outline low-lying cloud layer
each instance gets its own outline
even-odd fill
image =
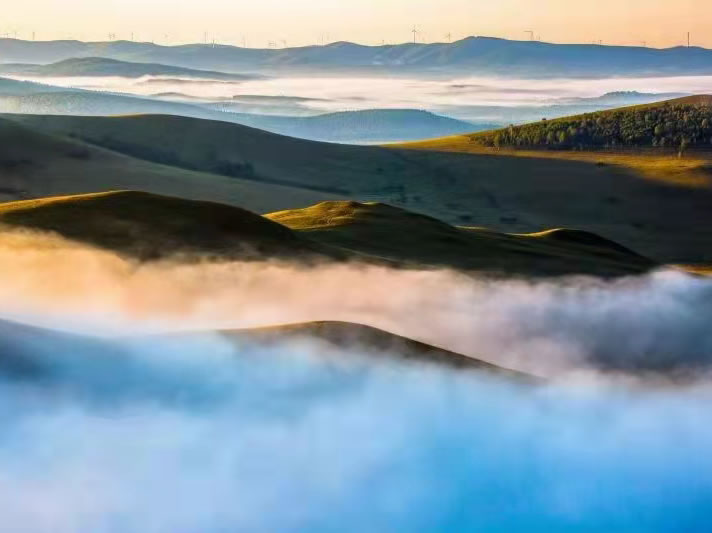
[[[0,440],[0,509],[5,527],[14,532],[87,532],[384,531],[641,530],[693,531],[702,528],[712,490],[712,433],[707,422],[712,391],[704,386],[682,389],[622,389],[605,385],[532,387],[482,375],[426,367],[369,362],[350,352],[334,352],[330,358],[313,358],[308,344],[276,346],[268,350],[246,345],[233,345],[207,334],[190,339],[123,343],[124,362],[104,366],[90,360],[103,354],[56,353],[56,377],[35,383],[0,380],[3,431]]]
[[[100,348],[75,340],[26,339],[36,357],[52,362],[44,374],[22,378],[0,375],[0,514],[4,528],[14,532],[103,533],[125,531],[156,533],[262,531],[613,531],[697,531],[705,528],[712,489],[712,431],[707,423],[712,390],[705,379],[682,387],[644,381],[624,384],[597,373],[601,368],[646,366],[650,357],[687,364],[710,359],[711,282],[670,271],[614,282],[574,279],[543,282],[480,280],[446,271],[416,272],[343,265],[309,269],[278,263],[137,264],[52,237],[19,232],[4,233],[0,241],[0,299],[5,317],[119,337],[99,340]],[[180,337],[135,337],[136,333],[260,325],[314,319],[357,320],[503,364],[561,378],[548,385],[534,386],[490,375],[364,357],[356,348],[326,350],[303,340],[262,347],[204,332]],[[574,372],[596,373],[595,379],[567,380]]]
[[[30,78],[26,77],[14,77],[65,87],[96,89],[148,96],[157,92],[181,92],[193,97],[218,100],[243,95],[254,95],[308,99],[295,108],[296,112],[303,106],[319,113],[380,108],[408,108],[457,113],[457,108],[465,106],[539,106],[561,103],[571,98],[597,97],[609,92],[624,91],[650,92],[651,87],[662,93],[678,92],[699,94],[711,92],[712,76],[683,76],[655,78],[557,79],[540,80],[485,77],[469,77],[441,80],[397,78],[325,77],[279,78],[230,83],[205,80],[179,80],[157,77],[149,77],[136,80],[118,77],[92,77]]]
[[[366,324],[505,366],[548,377],[589,369],[633,371],[656,370],[692,370],[703,372],[712,365],[712,330],[708,327],[712,311],[712,280],[664,270],[647,276],[611,281],[577,278],[542,281],[478,279],[448,271],[407,271],[356,265],[326,265],[308,268],[285,263],[257,262],[186,264],[136,264],[107,252],[93,250],[55,238],[24,233],[6,233],[0,242],[0,299],[5,317],[40,324],[58,325],[81,332],[120,334],[163,331],[229,329],[318,320],[341,320]]]

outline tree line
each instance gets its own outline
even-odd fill
[[[568,149],[610,148],[633,147],[673,148],[682,152],[689,147],[712,147],[712,106],[700,104],[663,103],[665,104],[585,114],[577,116],[517,126],[512,125],[504,129],[470,135],[470,141],[484,146],[493,147]]]

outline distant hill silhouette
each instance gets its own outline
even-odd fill
[[[326,45],[279,49],[253,49],[222,45],[193,44],[177,46],[162,46],[157,44],[122,41],[87,43],[76,41],[53,41],[39,42],[0,38],[0,56],[6,62],[35,63],[50,63],[75,57],[104,57],[113,59],[233,72],[337,71],[341,70],[379,72],[387,71],[442,72],[462,74],[498,74],[508,76],[544,77],[557,75],[578,76],[712,74],[712,51],[696,47],[678,47],[663,49],[585,44],[555,44],[542,42],[514,41],[488,37],[470,37],[456,42],[427,44],[413,43],[377,46],[367,46],[346,42],[339,42]]]
[[[151,63],[137,63],[97,57],[80,57],[67,59],[47,65],[35,64],[0,64],[0,74],[7,75],[19,75],[43,77],[82,77],[115,76],[131,78],[137,78],[145,76],[181,76],[191,78],[199,78],[217,80],[229,80],[240,81],[255,78],[251,76],[187,68]]]
[[[139,97],[122,94],[75,89],[60,89],[33,83],[0,78],[0,113],[102,116],[146,113],[174,115],[236,123],[284,135],[312,140],[348,143],[378,143],[417,140],[491,129],[494,124],[477,124],[454,119],[419,110],[409,109],[390,110],[382,109],[328,113],[310,117],[300,117],[233,112],[229,104],[205,105],[194,101]]]

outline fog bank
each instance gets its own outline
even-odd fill
[[[231,329],[320,320],[338,320],[365,324],[511,368],[551,378],[587,370],[690,372],[703,376],[712,363],[712,280],[673,271],[661,271],[645,276],[608,281],[585,278],[569,278],[540,281],[483,279],[447,271],[413,271],[349,264],[308,267],[278,262],[208,262],[188,265],[168,262],[140,264],[100,251],[49,236],[18,232],[5,234],[0,241],[0,297],[5,318],[92,334],[123,335],[168,331]]]

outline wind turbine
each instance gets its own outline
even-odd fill
[[[525,30],[524,32],[529,34],[530,36],[530,40],[533,41],[534,39],[534,32],[531,30]]]
[[[450,43],[452,42],[452,35],[449,31],[446,35],[446,38],[449,44]]]
[[[416,43],[417,41],[417,37],[419,33],[418,29],[414,26],[412,30],[413,36],[413,43]]]

